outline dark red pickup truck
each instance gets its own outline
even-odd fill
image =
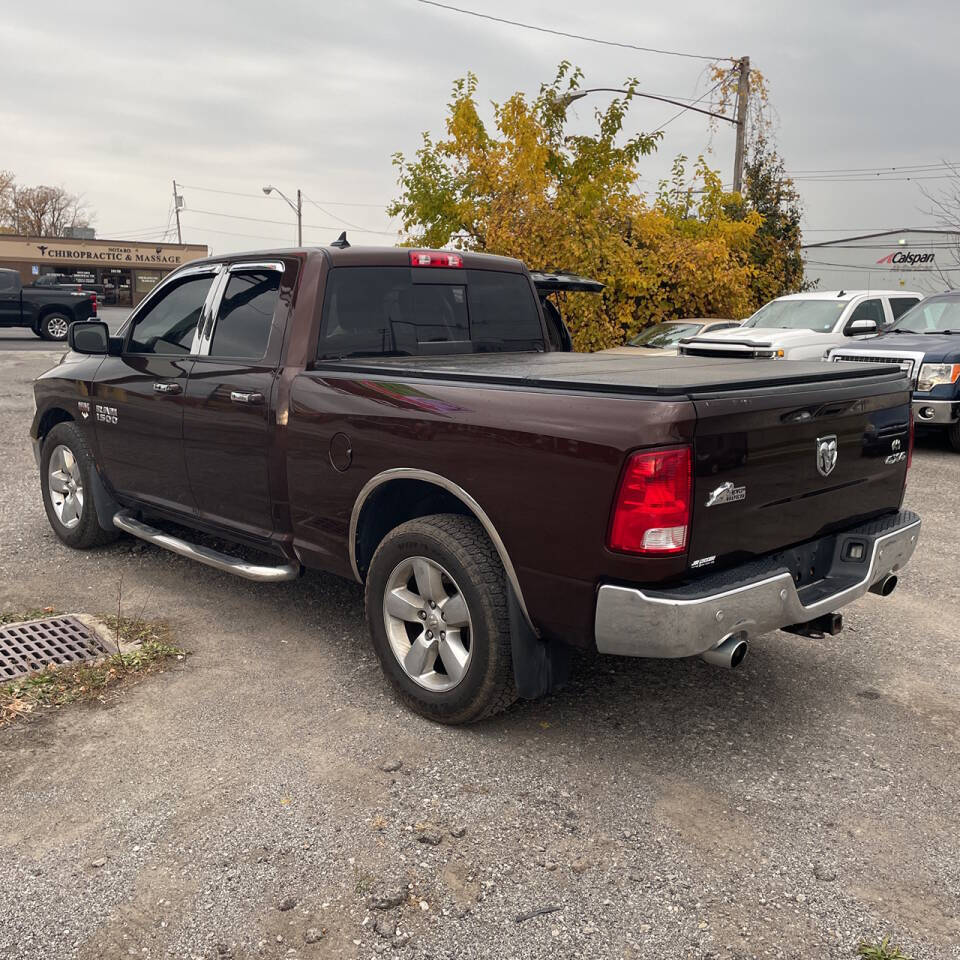
[[[640,657],[700,657],[735,667],[753,637],[782,627],[806,635],[837,632],[840,607],[869,591],[887,595],[915,549],[921,521],[901,507],[912,443],[909,382],[898,367],[672,357],[644,358],[567,353],[554,309],[544,310],[533,278],[518,260],[438,251],[331,247],[230,256],[194,263],[171,274],[138,306],[117,338],[98,322],[72,325],[69,354],[35,383],[37,413],[32,428],[47,515],[60,540],[78,549],[105,543],[121,531],[258,582],[287,580],[313,567],[364,582],[371,638],[387,677],[411,707],[442,722],[476,721],[522,696],[537,696],[564,679],[571,646]],[[274,557],[243,560],[195,542],[193,529]],[[564,289],[555,276],[541,275],[543,291]]]

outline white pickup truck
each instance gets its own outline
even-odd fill
[[[740,326],[679,341],[680,355],[739,358],[812,360],[824,358],[829,349],[849,343],[851,339],[862,339],[886,330],[901,314],[922,299],[922,293],[908,291],[840,291],[797,293],[773,300],[763,306]]]

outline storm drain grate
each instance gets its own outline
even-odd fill
[[[108,652],[94,632],[80,621],[72,617],[54,617],[0,628],[0,681],[16,679],[42,669],[48,664],[67,665],[100,657]]]

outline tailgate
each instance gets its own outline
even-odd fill
[[[899,508],[905,484],[909,440],[910,394],[907,380],[879,379],[775,388],[696,399],[697,423],[694,447],[694,496],[689,558],[692,565],[710,560],[738,560],[797,544]]]

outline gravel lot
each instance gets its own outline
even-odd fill
[[[438,728],[402,710],[382,678],[366,639],[358,586],[313,573],[297,583],[257,587],[128,540],[92,554],[70,552],[48,530],[27,435],[32,409],[31,380],[56,353],[0,353],[0,609],[110,610],[122,577],[125,608],[170,620],[177,638],[194,656],[104,705],[73,707],[0,732],[0,957],[19,960],[78,957],[569,958],[852,957],[859,941],[889,935],[916,958],[955,958],[960,937],[960,756],[956,625],[960,618],[955,519],[960,509],[960,458],[935,439],[920,444],[906,502],[924,516],[925,532],[913,563],[892,598],[865,597],[847,612],[847,631],[821,642],[775,633],[756,643],[741,670],[726,673],[701,663],[596,659],[582,664],[568,690],[467,730]],[[518,922],[518,917],[549,906],[560,909]]]

